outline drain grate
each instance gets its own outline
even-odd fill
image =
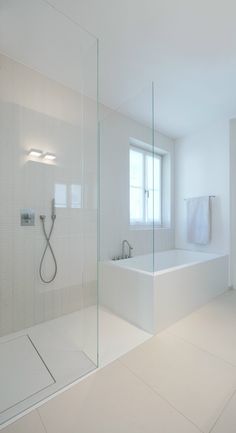
[[[56,381],[32,340],[28,335],[25,335],[4,341],[0,345],[0,414],[2,414],[15,406],[55,383]]]

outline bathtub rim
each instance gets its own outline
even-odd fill
[[[202,260],[196,260],[190,263],[169,267],[158,271],[151,272],[140,269],[135,267],[127,266],[122,266],[122,261],[125,260],[130,260],[128,259],[124,259],[113,261],[115,260],[106,260],[101,262],[101,264],[104,264],[117,267],[131,271],[140,273],[154,277],[156,276],[163,275],[167,273],[174,272],[178,270],[204,263],[210,262],[217,259],[225,257],[228,258],[230,254],[226,253],[218,253],[198,251],[185,249],[175,248],[177,249],[175,249],[160,251],[158,253],[166,252],[171,251],[178,251],[198,253],[205,255],[209,255],[213,256],[206,259]],[[140,257],[141,255],[137,256],[133,256],[136,257]]]

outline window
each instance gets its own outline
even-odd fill
[[[134,147],[130,147],[130,224],[152,224],[153,222],[157,225],[161,225],[161,183],[162,161],[162,156],[140,149]]]

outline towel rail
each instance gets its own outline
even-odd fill
[[[216,196],[215,195],[209,195],[208,197],[213,199],[213,198],[216,198]],[[188,198],[183,199],[186,201],[188,200]],[[190,199],[190,198],[189,199]]]

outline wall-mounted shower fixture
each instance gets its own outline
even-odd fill
[[[34,226],[35,224],[35,211],[32,209],[22,209],[20,213],[21,225],[22,226]]]
[[[43,233],[46,241],[46,245],[40,262],[39,271],[40,278],[42,282],[47,283],[47,284],[52,282],[55,278],[57,274],[57,261],[52,247],[50,241],[53,231],[56,218],[55,205],[55,201],[54,197],[52,200],[51,217],[51,227],[49,231],[49,234],[47,234],[45,226],[46,215],[40,215],[40,219],[42,223]],[[44,278],[43,275],[42,269],[46,253],[48,249],[51,253],[53,259],[54,265],[54,270],[53,274],[51,278],[47,279]]]

